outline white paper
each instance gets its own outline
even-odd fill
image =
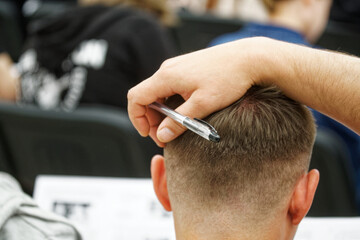
[[[295,240],[360,240],[360,217],[348,218],[316,218],[306,217],[300,224],[299,228],[295,237]]]
[[[81,233],[85,240],[175,240],[175,236],[172,217],[171,213],[165,211],[156,198],[150,179],[131,179],[109,178],[83,177],[39,176],[36,181],[34,197],[40,207],[54,212],[64,216],[73,221]]]

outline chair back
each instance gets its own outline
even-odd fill
[[[360,57],[360,28],[358,24],[344,23],[343,22],[329,21],[325,31],[316,44],[322,48],[343,52],[355,55]]]
[[[0,131],[6,157],[5,161],[21,184],[26,192],[32,192],[35,178],[40,174],[63,175],[98,176],[121,177],[150,177],[150,162],[152,155],[161,152],[151,140],[140,137],[129,120],[126,112],[107,108],[82,108],[70,113],[58,111],[45,111],[32,107],[19,107],[12,104],[0,104]]]
[[[17,60],[20,54],[23,43],[23,36],[21,28],[21,24],[19,20],[19,15],[16,4],[12,1],[8,0],[0,0],[0,50],[5,51],[10,54],[13,60]]]
[[[182,11],[178,13],[179,21],[178,25],[170,29],[170,32],[178,48],[179,53],[183,54],[189,52],[206,48],[209,44],[214,38],[223,34],[236,31],[240,29],[244,24],[241,20],[237,19],[229,19],[221,18],[211,15],[200,15],[194,14],[186,11]]]
[[[317,129],[318,130],[311,160],[310,169],[318,169],[320,172],[320,180],[316,194],[311,208],[308,215],[311,216],[355,216],[359,213],[357,208],[355,194],[355,170],[351,167],[350,156],[344,143],[340,137],[336,133],[324,128]]]

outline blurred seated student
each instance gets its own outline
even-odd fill
[[[171,8],[175,11],[186,11],[198,14],[202,14],[206,13],[207,9],[206,7],[207,3],[208,0],[168,0],[168,2]]]
[[[221,138],[220,143],[214,143],[188,131],[166,145],[164,149],[164,156],[157,155],[153,157],[151,167],[154,189],[159,200],[166,210],[173,212],[177,240],[205,239],[209,240],[228,239],[250,239],[285,240],[293,239],[298,225],[308,211],[312,203],[319,179],[319,172],[315,170],[308,171],[315,134],[315,125],[311,112],[304,106],[290,99],[274,86],[266,87],[252,86],[242,98],[230,106],[203,119],[216,128]]]
[[[208,11],[215,15],[227,18],[239,18],[247,21],[251,20],[256,21],[263,21],[267,19],[267,14],[265,9],[262,3],[262,0],[207,0],[207,7]]]
[[[258,23],[252,22],[239,31],[221,36],[212,41],[211,45],[215,45],[248,37],[263,36],[298,44],[309,45],[316,42],[324,30],[328,19],[332,0],[262,0],[269,14],[269,19],[267,23]]]
[[[17,181],[9,174],[0,171],[0,239],[5,240],[47,240],[51,239],[55,240],[81,240],[82,238],[74,225],[63,217],[39,208],[35,201],[21,190],[21,187]]]
[[[211,46],[248,37],[263,36],[292,43],[310,46],[315,43],[324,31],[328,19],[332,0],[262,0],[269,13],[269,23],[258,23],[252,22],[237,32],[226,34],[215,39],[210,44]],[[318,127],[330,129],[340,135],[346,144],[350,154],[352,163],[357,173],[357,196],[359,206],[360,204],[360,136],[350,130],[334,120],[316,111],[313,111]]]
[[[183,11],[192,13],[197,14],[210,14],[223,17],[228,18],[238,17],[244,20],[250,20],[248,19],[257,20],[263,20],[267,18],[266,12],[262,4],[261,0],[169,0],[169,3],[174,10],[179,11]]]
[[[16,99],[16,90],[18,82],[18,78],[12,74],[13,63],[12,60],[8,54],[3,52],[4,53],[0,53],[0,98],[4,100],[13,101],[17,100]]]
[[[164,29],[164,25],[171,24],[173,17],[166,5],[166,0],[78,0],[80,7],[68,11],[59,16],[41,21],[34,26],[28,38],[26,48],[15,68],[9,73],[0,72],[2,76],[7,75],[11,78],[0,77],[1,85],[10,86],[0,98],[12,101],[16,100],[22,104],[34,104],[44,109],[60,109],[70,111],[76,108],[80,104],[96,104],[109,105],[126,109],[127,103],[126,97],[128,89],[150,76],[157,70],[163,61],[173,55],[173,47]]]

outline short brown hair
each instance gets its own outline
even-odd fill
[[[262,0],[264,5],[269,12],[271,13],[275,11],[276,4],[281,1],[287,1],[285,0]]]
[[[109,6],[124,5],[132,6],[149,12],[156,16],[164,25],[170,25],[174,24],[175,20],[175,16],[168,6],[167,0],[79,0],[79,2],[83,5],[90,5],[101,4]]]
[[[287,97],[275,86],[268,87],[252,86],[240,100],[228,107],[209,116],[205,120],[216,128],[221,138],[219,143],[210,142],[191,132],[187,131],[165,147],[165,160],[168,182],[168,189],[171,202],[184,208],[195,206],[199,209],[219,211],[219,206],[225,205],[230,206],[234,203],[239,204],[246,208],[261,212],[262,217],[276,208],[290,192],[299,177],[307,171],[314,141],[315,133],[315,124],[311,113],[306,107]]]

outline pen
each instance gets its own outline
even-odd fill
[[[208,140],[214,142],[218,142],[220,141],[220,137],[214,127],[202,120],[196,118],[192,119],[186,116],[184,116],[177,112],[169,108],[163,104],[156,102],[155,102],[151,104],[150,103],[149,107],[169,117],[184,126],[188,129]]]

